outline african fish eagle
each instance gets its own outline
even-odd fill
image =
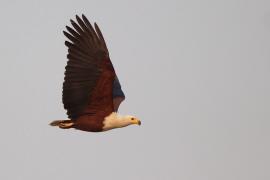
[[[77,14],[76,17],[77,23],[70,19],[72,27],[66,26],[67,31],[63,31],[64,35],[70,40],[64,43],[68,47],[67,64],[65,68],[65,75],[62,94],[62,100],[68,116],[69,120],[57,120],[50,123],[50,125],[65,129],[74,128],[80,130],[92,132],[99,132],[106,131],[111,129],[124,127],[133,124],[141,125],[141,121],[137,118],[129,115],[123,116],[117,113],[120,104],[126,98],[121,88],[121,86],[109,57],[109,53],[103,36],[97,24],[95,23],[93,28],[87,18],[83,14],[81,19]]]

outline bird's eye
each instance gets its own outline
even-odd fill
[[[134,118],[131,118],[131,120],[134,120]]]

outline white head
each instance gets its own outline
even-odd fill
[[[137,118],[133,116],[128,115],[122,116],[114,112],[109,115],[110,116],[105,117],[105,119],[103,123],[104,124],[103,129],[104,131],[116,128],[126,127],[126,126],[134,124],[141,125],[141,121]]]

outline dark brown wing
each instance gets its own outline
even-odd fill
[[[95,31],[87,19],[83,14],[82,19],[76,15],[77,24],[72,19],[71,22],[73,28],[66,26],[67,32],[65,31],[62,33],[71,41],[66,41],[65,44],[68,48],[68,56],[67,54],[68,61],[66,66],[65,77],[63,85],[63,94],[62,98],[64,106],[67,112],[69,118],[74,119],[81,115],[89,103],[93,105],[98,102],[90,102],[98,98],[92,98],[92,94],[94,90],[98,92],[97,83],[101,81],[100,78],[107,74],[114,75],[114,71],[111,63],[109,58],[109,54],[104,39],[100,30],[95,23]],[[103,64],[109,64],[106,66]]]

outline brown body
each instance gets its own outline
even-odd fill
[[[112,92],[113,81],[115,77],[115,74],[109,59],[105,59],[102,65],[102,69],[107,69],[105,70],[104,70],[99,79],[96,86],[91,95],[89,103],[86,109],[84,110],[82,115],[75,119],[74,120],[74,128],[85,131],[98,132],[102,131],[103,124],[104,118],[110,114],[114,111]]]

